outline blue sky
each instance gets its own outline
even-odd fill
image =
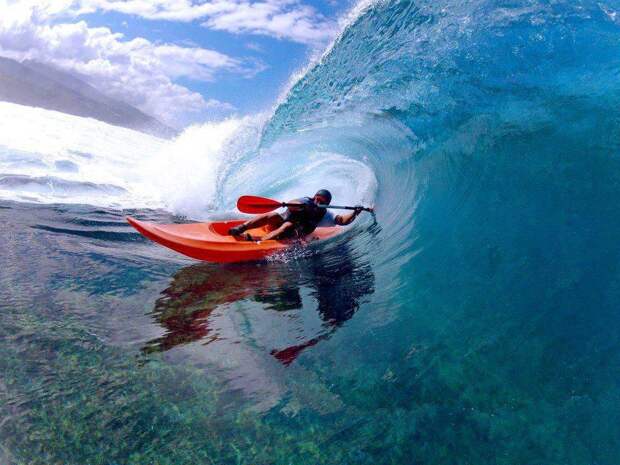
[[[351,7],[352,3],[326,0],[0,0],[0,55],[18,59],[32,59],[56,66],[83,77],[105,93],[128,102],[176,127],[213,119],[220,119],[232,114],[243,115],[269,109],[283,89],[293,72],[305,66],[312,55],[323,50],[338,32],[338,19]]]

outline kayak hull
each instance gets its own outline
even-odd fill
[[[248,241],[229,235],[228,230],[232,227],[241,224],[244,220],[236,220],[216,222],[178,224],[159,224],[141,221],[128,216],[127,222],[144,236],[157,243],[184,255],[199,260],[221,263],[252,261],[262,260],[269,256],[287,249],[297,241],[287,240],[271,240],[258,242]],[[338,234],[339,227],[323,227],[316,230],[304,238],[306,242],[326,239]],[[262,236],[269,232],[265,226],[247,231],[254,236]]]

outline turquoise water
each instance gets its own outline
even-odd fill
[[[218,188],[199,217],[226,217],[240,192],[284,197],[328,186],[343,201],[375,203],[377,218],[364,217],[340,238],[316,249],[295,251],[266,263],[221,266],[188,261],[144,240],[123,221],[126,214],[161,222],[177,221],[195,207],[181,188],[172,205],[153,208],[84,205],[71,184],[64,184],[65,201],[47,205],[2,200],[0,240],[0,455],[2,463],[115,464],[415,464],[617,464],[620,460],[620,248],[617,237],[620,226],[620,24],[615,1],[481,1],[375,2],[349,23],[331,49],[293,87],[271,118],[244,132],[244,151],[232,142],[223,148],[229,167],[212,180]],[[23,189],[23,178],[3,177],[2,189]],[[32,156],[7,150],[12,164]],[[99,182],[110,192],[114,177]]]

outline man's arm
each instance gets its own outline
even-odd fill
[[[365,208],[361,206],[357,206],[351,212],[344,215],[339,215],[334,218],[334,222],[339,226],[345,226],[349,224],[353,223],[359,214],[366,210],[372,212],[374,211],[374,208]]]
[[[260,239],[262,241],[274,239],[276,239],[278,236],[294,226],[292,222],[286,221],[288,222],[284,222],[281,226],[267,234]]]
[[[357,207],[349,213],[341,215],[337,215],[334,220],[337,225],[344,226],[349,224],[353,222],[359,214],[363,211],[363,207]]]

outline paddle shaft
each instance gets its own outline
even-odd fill
[[[371,212],[372,212],[372,209],[367,207],[357,207],[347,206],[325,205],[317,205],[318,208],[335,209],[351,210],[355,210],[359,208],[364,211]],[[281,202],[283,203],[279,204],[283,207],[304,207],[304,204],[290,203]]]

